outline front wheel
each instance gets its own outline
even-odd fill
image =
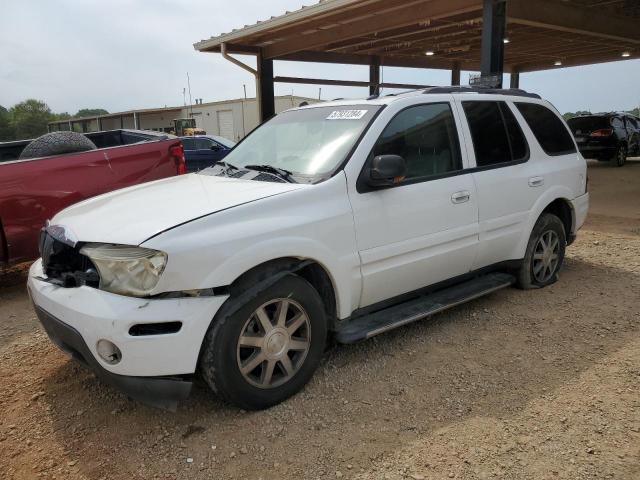
[[[557,275],[563,263],[566,245],[566,233],[562,221],[555,215],[546,213],[540,216],[534,227],[530,238],[522,265],[518,273],[517,285],[521,288],[526,289],[544,287],[553,283],[557,280]]]
[[[317,291],[304,279],[296,275],[290,274],[259,292],[250,300],[240,305],[240,299],[232,297],[213,323],[205,338],[200,363],[200,369],[206,382],[223,400],[249,410],[264,409],[279,403],[299,391],[311,378],[322,357],[327,335],[327,323],[322,301]]]

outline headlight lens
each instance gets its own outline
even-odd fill
[[[156,286],[166,265],[167,259],[167,254],[160,251],[139,247],[103,244],[88,244],[81,248],[80,253],[89,257],[96,267],[100,275],[100,289],[110,292],[130,296],[147,296]]]

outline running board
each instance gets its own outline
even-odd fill
[[[377,335],[427,317],[509,286],[515,283],[515,278],[511,275],[503,273],[490,273],[464,282],[375,312],[350,320],[345,321],[343,325],[339,325],[335,333],[335,337],[338,343],[350,344],[365,340]]]

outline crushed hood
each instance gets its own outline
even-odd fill
[[[190,174],[161,180],[119,190],[89,199],[69,207],[56,215],[51,221],[51,225],[60,225],[71,231],[74,237],[80,242],[98,242],[137,245],[166,230],[206,215],[275,195],[306,187],[300,184],[279,183],[237,179],[198,174]]]

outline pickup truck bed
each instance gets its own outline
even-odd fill
[[[180,140],[172,136],[132,130],[115,130],[85,134],[98,146],[97,150],[38,158],[19,160],[19,155],[30,141],[0,143],[0,264],[19,263],[37,258],[39,233],[45,222],[67,206],[97,195],[130,186],[184,173],[184,156]]]

